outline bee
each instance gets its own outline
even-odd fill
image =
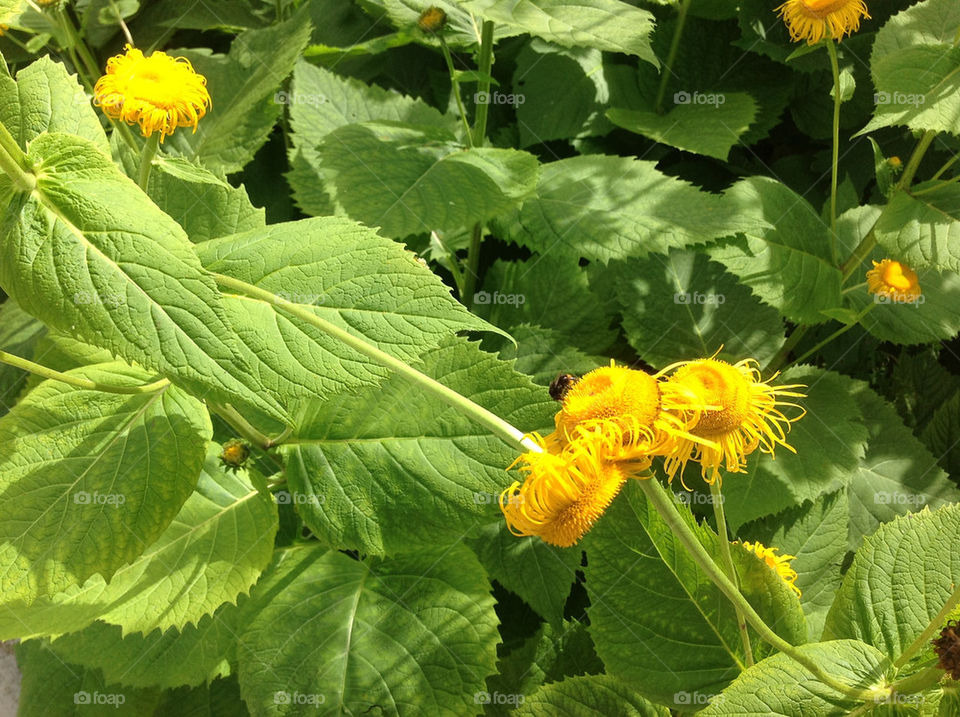
[[[229,470],[235,472],[243,467],[250,455],[250,450],[248,444],[244,441],[240,439],[231,439],[224,444],[223,449],[219,457],[223,466]]]
[[[552,399],[556,401],[563,401],[567,394],[580,379],[572,374],[561,373],[549,384],[549,393]]]

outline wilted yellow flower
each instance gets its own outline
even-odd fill
[[[909,303],[914,301],[922,294],[917,275],[911,268],[900,262],[889,259],[883,259],[880,263],[873,261],[873,268],[868,271],[866,275],[869,292],[898,302]]]
[[[752,543],[743,541],[742,546],[746,549],[765,561],[768,566],[775,570],[778,574],[796,594],[799,597],[801,593],[800,589],[794,584],[798,576],[797,572],[791,567],[790,562],[797,556],[789,555],[776,556],[777,548],[767,548],[759,542]]]
[[[650,477],[642,474],[650,467],[649,459],[630,461],[609,460],[611,448],[616,448],[610,437],[597,430],[591,431],[579,430],[566,447],[556,452],[526,452],[515,462],[526,475],[523,483],[515,482],[500,495],[500,506],[511,532],[518,536],[538,536],[547,543],[561,547],[568,547],[577,543],[603,514],[629,477]],[[548,443],[534,436],[545,450]]]
[[[742,472],[747,456],[758,448],[772,455],[777,444],[794,451],[785,439],[791,423],[804,415],[805,411],[790,420],[778,409],[782,406],[800,407],[792,403],[781,401],[781,397],[801,397],[805,395],[791,390],[802,386],[792,385],[774,387],[763,381],[754,359],[746,359],[733,365],[713,358],[678,363],[669,368],[679,367],[666,383],[680,386],[696,395],[709,408],[700,414],[696,423],[689,430],[692,435],[713,443],[699,442],[683,437],[677,437],[673,452],[666,458],[664,467],[671,480],[691,459],[700,462],[702,477],[710,484],[720,479],[720,468],[724,465],[729,472]]]
[[[138,123],[144,136],[149,137],[155,132],[160,132],[161,141],[178,127],[192,126],[196,130],[198,123],[212,103],[206,84],[206,79],[195,71],[188,59],[172,57],[161,51],[155,51],[148,58],[139,50],[128,44],[123,54],[112,57],[107,63],[106,74],[97,81],[94,92],[95,103],[101,106],[107,115],[131,124]]]
[[[418,26],[423,32],[433,34],[441,31],[447,23],[447,17],[445,11],[435,6],[431,6],[422,12],[418,19]]]
[[[815,44],[826,36],[832,39],[839,39],[859,29],[861,18],[870,18],[865,0],[788,0],[777,8],[787,27],[793,41],[806,40],[808,44]]]

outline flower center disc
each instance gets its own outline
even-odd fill
[[[890,286],[900,290],[906,290],[910,289],[913,283],[910,277],[906,275],[900,262],[890,262],[884,271],[883,278],[884,282]]]
[[[683,367],[676,372],[674,379],[695,391],[705,404],[722,406],[722,409],[705,411],[691,433],[706,438],[718,436],[739,428],[748,414],[750,406],[750,387],[746,378],[734,366],[715,360],[708,360]]]
[[[613,366],[592,370],[571,388],[564,400],[562,412],[564,425],[569,430],[584,421],[595,419],[613,419],[621,417],[634,417],[642,426],[651,425],[659,414],[660,394],[656,379],[642,371]]]

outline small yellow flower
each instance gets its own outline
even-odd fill
[[[906,265],[890,259],[885,259],[880,262],[873,262],[873,268],[868,271],[866,275],[869,292],[898,302],[909,303],[915,301],[922,293],[916,273]]]
[[[5,34],[8,29],[9,31],[9,25],[1,23],[0,24],[0,37],[1,37]]]
[[[751,552],[764,561],[771,568],[775,570],[778,574],[796,594],[799,597],[801,593],[800,589],[794,584],[798,576],[797,572],[791,567],[790,562],[797,556],[789,555],[776,556],[777,548],[767,548],[759,542],[752,543],[743,541],[742,545],[745,549]]]
[[[804,40],[811,45],[815,44],[826,36],[832,39],[841,39],[846,35],[858,30],[862,18],[870,18],[865,0],[788,0],[781,5],[776,10],[784,20],[793,41],[798,42]]]
[[[778,409],[782,406],[800,407],[792,403],[781,401],[781,397],[801,397],[805,395],[791,390],[802,386],[792,385],[775,387],[763,382],[755,360],[747,359],[733,365],[712,358],[678,363],[667,369],[679,367],[666,383],[684,387],[709,407],[700,414],[696,423],[689,429],[699,442],[681,436],[676,440],[674,450],[665,460],[664,467],[671,481],[678,471],[682,474],[684,466],[691,459],[700,462],[702,477],[710,484],[720,479],[720,468],[723,464],[729,472],[742,472],[748,455],[759,447],[762,452],[772,454],[777,443],[794,452],[785,439],[791,423],[804,415],[805,411],[790,420]]]
[[[123,54],[112,57],[107,63],[106,74],[97,81],[94,92],[96,104],[100,105],[108,116],[131,124],[138,123],[144,136],[149,137],[155,132],[160,132],[161,141],[178,127],[192,126],[195,132],[199,121],[211,105],[211,99],[206,86],[206,79],[195,71],[189,61],[184,58],[174,58],[161,51],[155,51],[148,58],[139,50],[128,44]]]
[[[560,451],[526,452],[517,460],[526,476],[523,482],[515,482],[500,495],[500,506],[511,532],[517,536],[538,536],[547,543],[561,547],[569,547],[577,543],[603,514],[629,477],[648,478],[649,459],[633,461],[610,461],[610,448],[616,448],[608,436],[597,430],[591,431],[579,430],[570,442]],[[538,437],[534,437],[545,449],[552,446]]]
[[[430,34],[434,34],[439,32],[446,26],[447,18],[445,11],[435,6],[431,6],[422,12],[418,19],[418,27],[424,32]]]

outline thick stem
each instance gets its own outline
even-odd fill
[[[908,189],[926,152],[929,148],[936,136],[937,132],[933,130],[928,130],[920,139],[904,170],[904,172],[896,186],[898,190]]]
[[[122,386],[103,384],[87,379],[63,373],[0,350],[0,362],[30,372],[48,379],[56,380],[79,388],[117,394],[137,394],[154,393],[167,387],[171,383],[166,379],[161,379],[148,384],[129,386]]]
[[[138,184],[145,193],[148,189],[149,178],[152,170],[153,161],[158,151],[161,134],[155,131],[148,139],[147,137],[142,149],[140,161]]]
[[[862,311],[859,314],[856,321],[846,324],[799,357],[790,363],[793,365],[798,364],[819,351],[834,340],[845,333],[858,324],[861,319],[877,304],[871,303]]]
[[[738,579],[731,552],[723,504],[724,499],[719,481],[715,481],[710,486],[716,524],[727,575],[733,584],[738,587]],[[752,649],[746,621],[742,609],[734,604],[741,640],[744,650],[746,666],[750,668],[754,663]]]
[[[831,188],[830,202],[831,254],[835,266],[838,262],[837,213],[838,166],[839,156],[839,128],[840,110],[842,101],[838,60],[836,44],[832,39],[828,39],[826,44],[829,54],[834,86],[834,106],[832,130]]]
[[[541,448],[516,428],[495,414],[394,357],[322,318],[301,306],[283,300],[274,294],[235,278],[219,274],[213,274],[217,283],[226,288],[265,302],[313,326],[413,383],[423,390],[458,410],[509,443],[516,444],[528,451],[541,452]]]
[[[842,279],[841,284],[845,283],[850,276],[858,269],[862,263],[870,254],[876,246],[876,237],[874,228],[871,228],[854,250],[850,257],[841,265]]]
[[[469,146],[473,148],[473,136],[462,99],[458,80],[450,51],[446,42],[442,35],[438,35],[442,52],[449,72],[452,89],[451,90],[454,96],[465,132],[465,139]]]
[[[658,114],[662,114],[663,110],[663,102],[669,80],[679,47],[688,11],[691,4],[691,0],[681,0],[678,10],[677,22],[671,42],[667,59],[662,69],[657,93],[655,103],[655,110]]]
[[[934,633],[943,626],[948,616],[960,602],[960,585],[957,585],[954,591],[949,597],[942,608],[915,641],[911,643],[894,663],[894,667],[899,668],[906,664],[913,656],[917,652],[929,643]]]
[[[481,78],[478,83],[478,95],[489,97],[491,84],[490,77],[492,72],[493,58],[493,47],[494,25],[493,21],[485,21],[482,26],[480,50],[478,60],[478,70],[481,74]],[[485,139],[490,102],[477,104],[473,135],[473,146],[483,146]]]
[[[742,609],[748,623],[766,642],[804,667],[820,681],[841,693],[855,699],[867,701],[876,699],[878,692],[850,686],[836,679],[824,671],[818,663],[775,633],[756,612],[750,604],[716,564],[679,513],[672,499],[656,479],[638,481],[640,486],[661,517],[698,565],[710,579],[731,602]]]

